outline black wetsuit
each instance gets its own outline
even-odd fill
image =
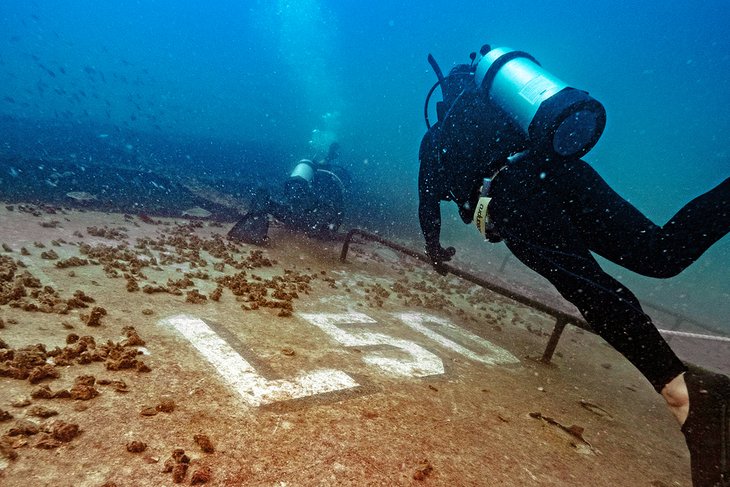
[[[281,201],[276,202],[271,200],[269,211],[277,218],[293,229],[304,232],[311,237],[331,238],[336,234],[344,219],[345,194],[351,182],[350,174],[340,165],[325,163],[314,166],[314,176],[309,184],[298,178],[288,180],[285,184],[285,198]]]
[[[596,171],[583,160],[548,160],[528,155],[500,170],[492,182],[489,209],[496,231],[517,258],[550,281],[564,297],[576,306],[593,329],[640,370],[657,391],[686,369],[659,333],[633,293],[601,269],[591,251],[634,272],[653,277],[664,278],[677,275],[730,230],[730,178],[686,205],[664,226],[657,226],[609,187]],[[429,132],[421,145],[420,195],[419,216],[427,247],[438,245],[440,226],[439,201],[454,198],[448,177],[443,174],[446,167],[454,168],[455,161],[445,161],[439,147],[437,134]],[[490,177],[505,162],[494,162],[485,166],[480,177]],[[474,155],[477,161],[489,160],[488,153]],[[461,200],[474,199],[473,190]],[[481,179],[475,178],[472,185],[477,188]]]

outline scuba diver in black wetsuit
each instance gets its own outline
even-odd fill
[[[277,219],[290,229],[303,232],[309,237],[327,240],[335,238],[343,221],[345,192],[351,183],[349,172],[339,164],[340,145],[336,142],[331,144],[325,157],[314,162],[308,159],[303,159],[299,161],[284,184],[284,198],[280,200],[271,198],[267,189],[261,188],[254,194],[250,211],[229,231],[228,236],[236,240],[261,245],[268,241],[268,230],[270,217]]]
[[[576,306],[592,329],[636,366],[665,400],[682,428],[691,457],[693,486],[730,486],[730,378],[681,362],[657,330],[632,292],[601,269],[592,252],[628,269],[650,277],[663,278],[675,276],[699,258],[713,244],[730,230],[730,178],[687,204],[663,226],[655,225],[611,188],[581,157],[595,145],[605,126],[605,108],[586,93],[569,87],[543,69],[528,53],[484,46],[468,65],[458,65],[445,77],[430,55],[429,59],[439,79],[427,96],[425,111],[428,130],[420,144],[419,217],[427,252],[436,270],[445,275],[444,263],[452,258],[456,250],[440,244],[440,201],[455,201],[464,223],[474,223],[488,241],[503,242],[518,259],[550,281],[565,298]],[[437,105],[438,122],[430,126],[428,118],[428,99],[439,84],[444,98]]]

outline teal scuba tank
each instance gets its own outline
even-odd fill
[[[530,54],[504,47],[494,48],[483,46],[481,56],[475,59],[474,81],[476,88],[502,109],[529,141],[528,145],[540,150],[570,158],[583,156],[597,143],[605,127],[606,115],[604,106],[584,91],[574,88],[547,71]]]

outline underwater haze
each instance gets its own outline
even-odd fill
[[[424,97],[436,79],[425,58],[431,52],[445,72],[485,43],[528,51],[548,70],[574,87],[587,90],[607,108],[608,120],[603,137],[586,158],[618,192],[661,225],[682,205],[730,175],[729,141],[730,5],[726,0],[655,2],[554,1],[366,2],[343,0],[178,2],[171,0],[101,2],[86,0],[62,1],[3,0],[0,15],[0,157],[61,158],[145,168],[169,174],[193,175],[208,181],[237,182],[246,187],[284,178],[298,159],[323,153],[333,140],[342,144],[341,159],[356,181],[346,225],[365,227],[419,243],[417,200],[418,146],[424,131]],[[669,281],[653,281],[609,265],[642,298],[666,304],[730,332],[730,240],[726,237],[681,276]],[[481,243],[474,230],[462,224],[453,208],[447,213],[442,241],[459,249],[458,257],[476,266],[504,255],[504,246]],[[0,174],[0,182],[23,174]]]

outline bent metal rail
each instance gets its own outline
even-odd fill
[[[444,268],[450,273],[472,283],[554,317],[556,321],[550,338],[542,356],[541,361],[549,364],[565,327],[570,324],[588,331],[594,332],[587,323],[581,319],[564,312],[547,304],[525,296],[468,272],[445,263]],[[345,262],[350,243],[353,237],[357,235],[367,240],[373,241],[426,263],[430,264],[430,260],[425,254],[396,243],[372,233],[357,228],[349,231],[345,237],[340,257],[341,261]]]
[[[523,295],[468,272],[450,265],[444,264],[445,271],[472,283],[551,316],[555,319],[555,324],[541,359],[543,363],[549,364],[564,330],[567,325],[571,324],[587,331],[595,333],[583,319],[560,310],[550,305]],[[345,235],[340,257],[341,262],[345,262],[352,238],[357,235],[367,240],[373,241],[399,252],[429,264],[430,260],[426,254],[404,246],[375,234],[359,229],[352,229]],[[730,341],[728,337],[695,334],[680,332],[672,330],[659,330],[662,334],[721,341]],[[666,309],[661,310],[677,317],[676,327],[682,321],[698,322],[672,312]],[[659,306],[650,305],[655,308]]]

